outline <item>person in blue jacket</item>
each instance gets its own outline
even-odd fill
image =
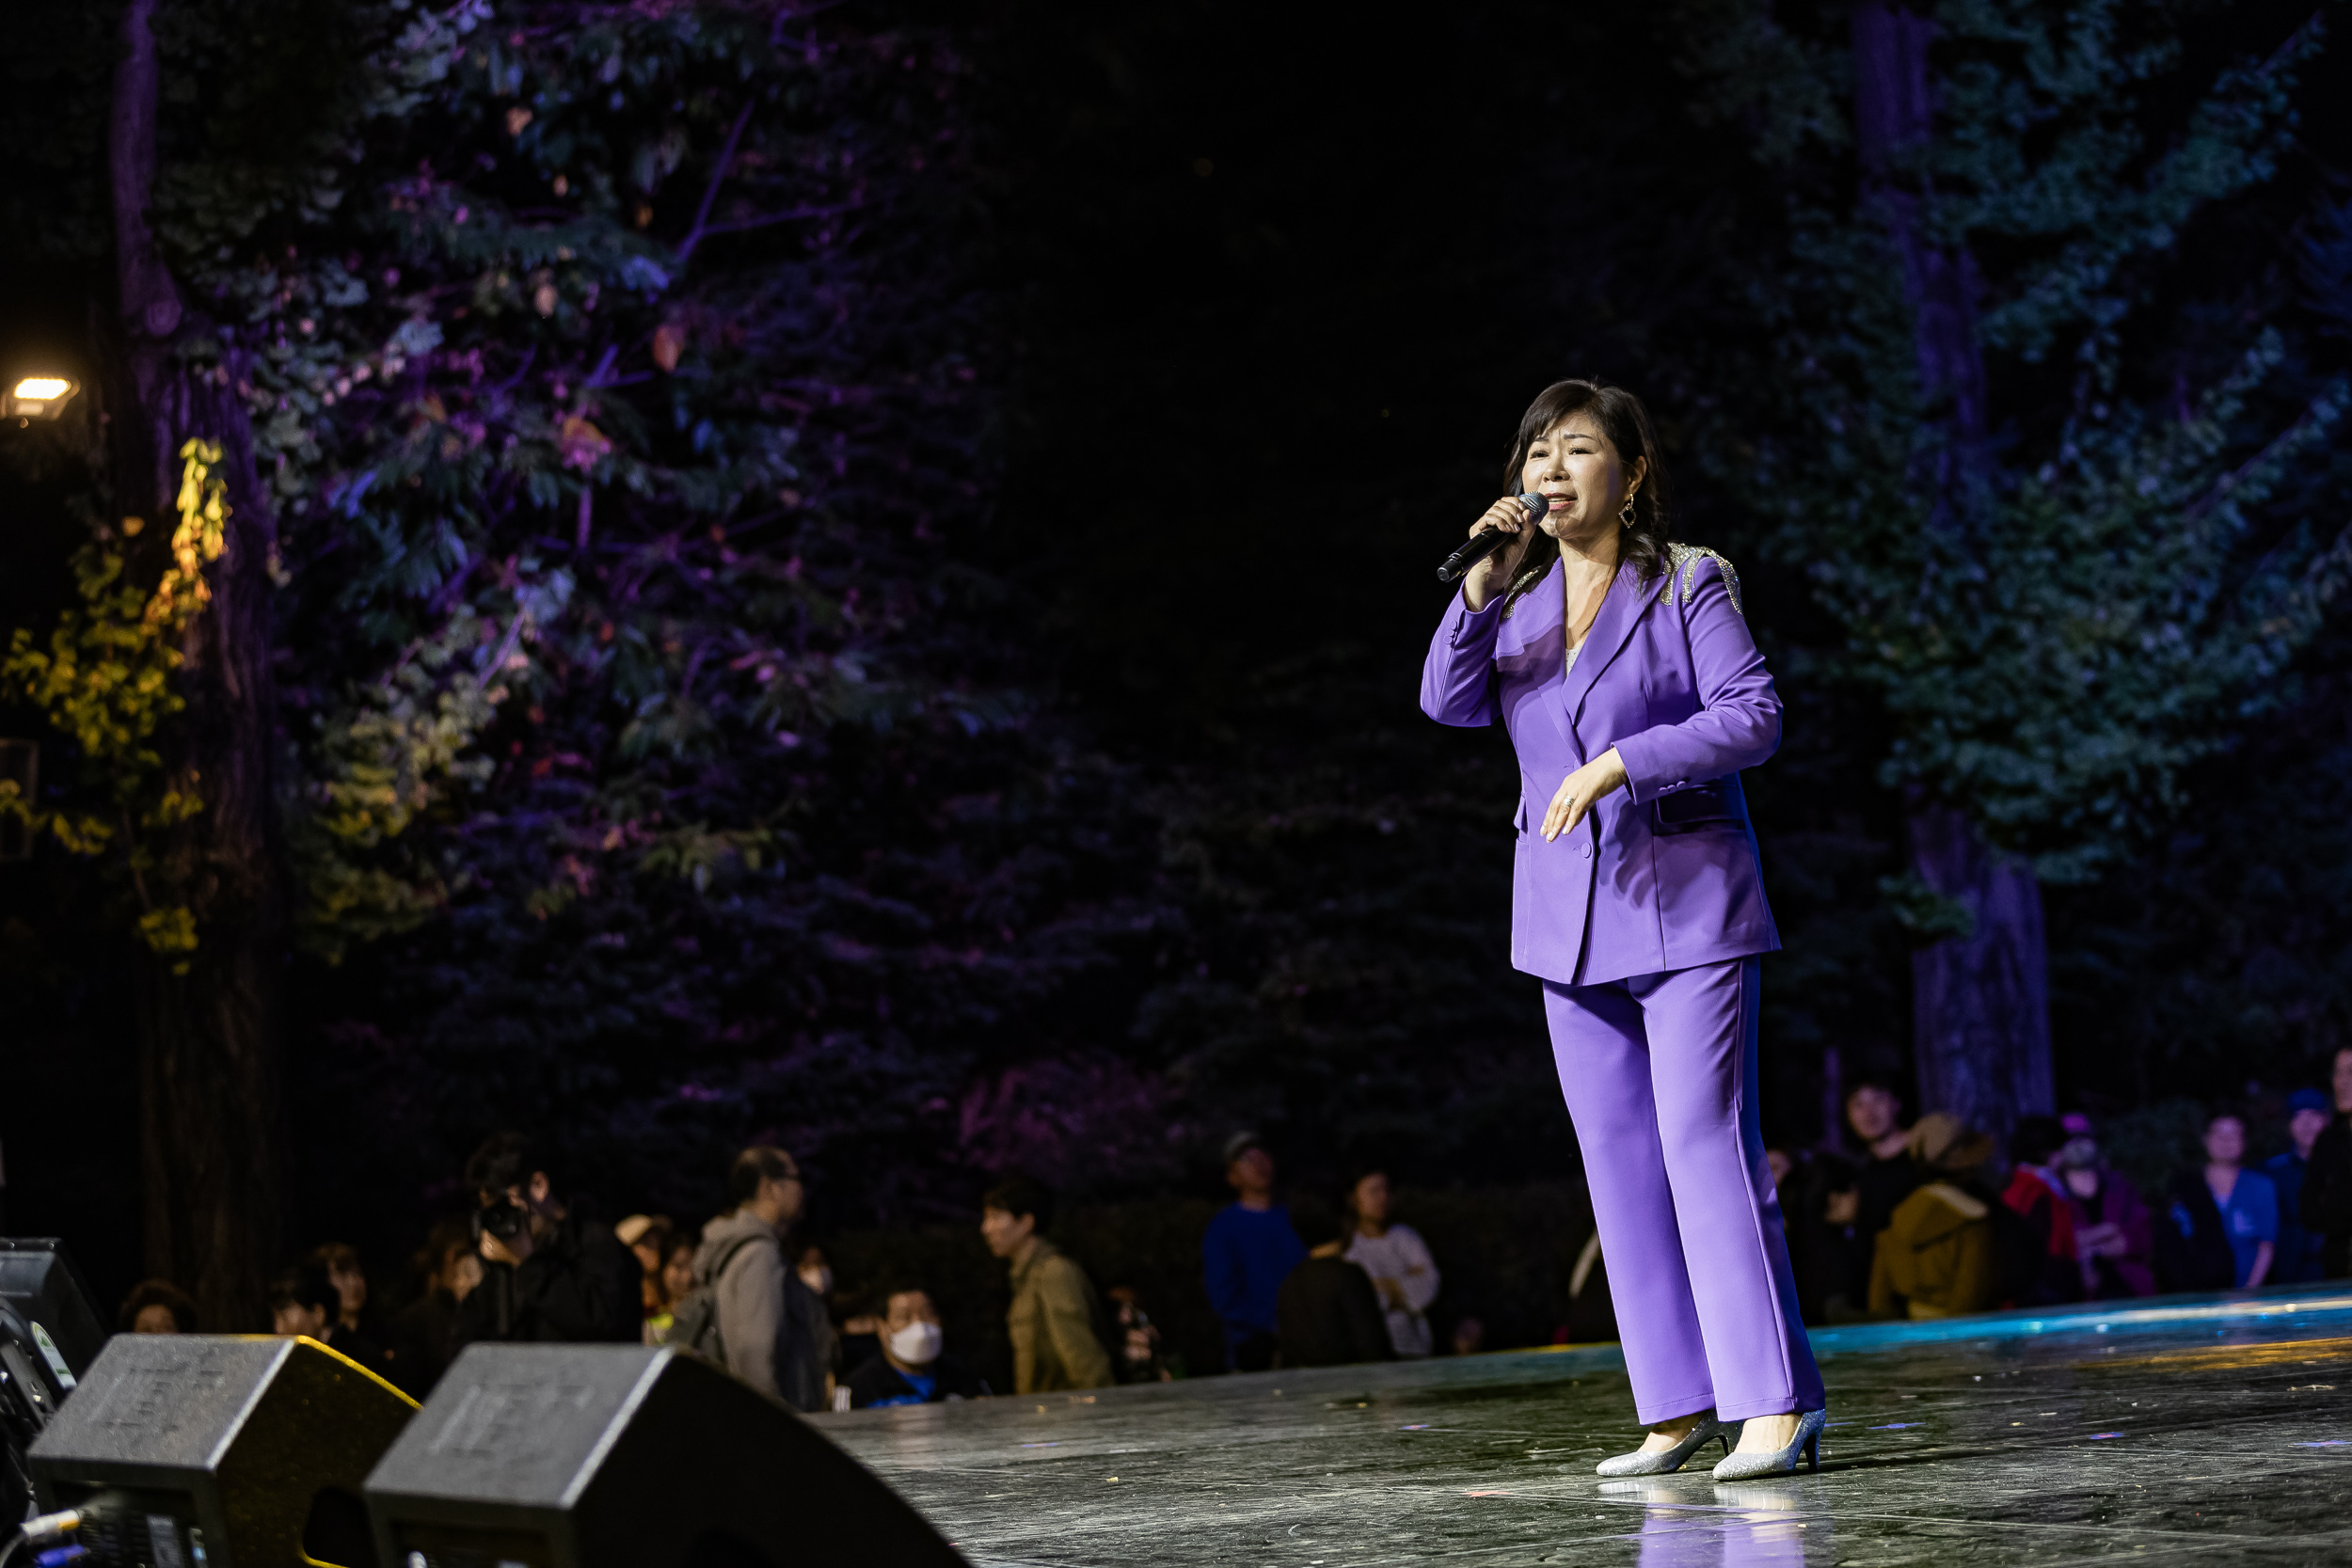
[[[2271,1157],[2262,1167],[2276,1188],[2279,1216],[2276,1259],[2267,1278],[2275,1284],[2312,1282],[2325,1277],[2320,1258],[2322,1238],[2299,1223],[2304,1178],[2314,1144],[2330,1120],[2334,1109],[2328,1096],[2312,1088],[2296,1089],[2288,1099],[2290,1148]]]
[[[1213,1215],[1202,1243],[1206,1292],[1225,1329],[1228,1370],[1265,1370],[1271,1367],[1279,1345],[1278,1295],[1282,1282],[1308,1253],[1295,1230],[1285,1207],[1274,1201],[1275,1164],[1256,1132],[1236,1133],[1225,1147],[1227,1180],[1236,1192],[1236,1201]]]

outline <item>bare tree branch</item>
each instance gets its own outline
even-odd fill
[[[739,112],[722,149],[689,231],[678,246],[677,257],[681,265],[687,261],[707,232],[706,224],[721,186],[732,166],[738,147],[755,109],[755,101],[747,101]]]

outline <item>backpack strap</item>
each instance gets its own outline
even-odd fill
[[[737,1238],[719,1256],[706,1284],[714,1291],[727,1268],[743,1250],[766,1238],[756,1232]]]

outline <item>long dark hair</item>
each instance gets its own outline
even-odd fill
[[[1519,493],[1522,468],[1532,445],[1573,414],[1590,414],[1629,469],[1638,457],[1648,460],[1645,474],[1633,498],[1633,520],[1623,531],[1620,559],[1634,563],[1639,581],[1654,580],[1665,572],[1668,508],[1667,475],[1646,410],[1639,398],[1628,389],[1583,378],[1557,381],[1538,394],[1522,417],[1504,471],[1504,492]],[[1557,558],[1556,549],[1538,562],[1532,543],[1529,557],[1511,587],[1511,596],[1518,597],[1540,582]]]

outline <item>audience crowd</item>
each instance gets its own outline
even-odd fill
[[[2329,1091],[2297,1090],[2286,1100],[2286,1148],[2249,1164],[2247,1117],[2217,1108],[2202,1126],[2202,1158],[2148,1196],[2109,1163],[2091,1120],[2081,1115],[2022,1117],[2005,1142],[1940,1111],[1906,1123],[1898,1088],[1875,1078],[1851,1084],[1842,1101],[1846,1150],[1767,1149],[1807,1322],[1933,1319],[1989,1310],[2302,1282],[2352,1274],[2352,1047],[2336,1053]],[[806,1197],[800,1167],[783,1148],[746,1148],[724,1172],[729,1209],[697,1228],[639,1213],[608,1227],[572,1209],[561,1171],[522,1133],[503,1132],[476,1149],[464,1173],[473,1209],[435,1227],[416,1259],[417,1295],[395,1313],[379,1310],[358,1252],[340,1243],[314,1247],[276,1279],[268,1301],[275,1333],[310,1337],[421,1398],[473,1340],[618,1341],[673,1345],[707,1358],[795,1409],[836,1411],[979,1399],[994,1390],[949,1342],[932,1290],[921,1277],[879,1278],[841,1291],[821,1247],[792,1240]],[[1335,1206],[1311,1194],[1279,1202],[1275,1156],[1260,1135],[1240,1132],[1223,1149],[1232,1201],[1212,1216],[1200,1240],[1200,1282],[1222,1328],[1225,1370],[1251,1370],[1429,1356],[1439,1343],[1429,1318],[1443,1278],[1422,1235],[1393,1218],[1387,1172],[1361,1170]],[[1132,1285],[1099,1291],[1080,1263],[1049,1241],[1055,1198],[1041,1184],[1015,1175],[982,1197],[977,1232],[1007,1271],[1012,1394],[1030,1395],[1172,1379],[1180,1366]],[[1589,1237],[1567,1275],[1564,1339],[1613,1337],[1598,1237]],[[119,1329],[181,1334],[200,1328],[192,1299],[169,1281],[148,1280],[121,1303]],[[1460,1314],[1444,1342],[1454,1354],[1481,1349],[1481,1321]]]

